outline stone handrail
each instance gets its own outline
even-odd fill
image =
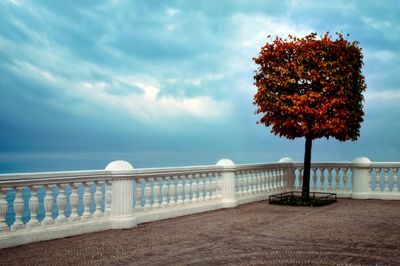
[[[128,162],[116,161],[109,164],[105,170],[34,173],[0,174],[0,248],[85,233],[111,229],[131,228],[141,223],[218,209],[235,207],[240,204],[267,199],[270,195],[301,188],[303,164],[299,162],[294,162],[289,158],[282,158],[279,162],[264,164],[235,164],[228,159],[221,160],[215,165],[201,166],[134,169]],[[400,199],[399,186],[400,163],[372,162],[366,158],[358,158],[350,162],[322,162],[312,163],[310,185],[311,191],[327,191],[337,193],[338,197],[362,199],[372,198],[379,199]]]

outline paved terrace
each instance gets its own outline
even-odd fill
[[[111,230],[61,239],[41,242],[0,250],[0,265],[339,265],[400,265],[400,201],[358,200],[340,199],[336,204],[317,208],[268,205],[265,201],[247,204],[231,209],[226,209],[144,224],[130,230]]]

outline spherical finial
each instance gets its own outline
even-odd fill
[[[355,159],[352,162],[353,165],[356,166],[369,166],[371,163],[370,159],[369,159],[366,157],[359,157]]]
[[[234,162],[228,159],[223,159],[219,160],[216,164],[218,166],[222,166],[226,167],[231,166],[235,166]]]
[[[285,157],[281,158],[278,162],[283,163],[290,163],[294,162],[293,159],[292,159],[289,157]]]
[[[117,161],[110,162],[106,167],[105,170],[114,171],[124,171],[133,170],[133,167],[129,162],[121,160],[117,160]]]

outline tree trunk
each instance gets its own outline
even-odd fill
[[[311,159],[312,141],[312,137],[310,136],[306,136],[305,148],[304,163],[303,177],[302,192],[302,197],[306,199],[309,199],[310,187],[310,181],[311,163]]]

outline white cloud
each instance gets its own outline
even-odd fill
[[[285,18],[278,19],[260,14],[235,14],[232,18],[233,23],[238,32],[237,41],[232,43],[238,44],[238,49],[248,49],[254,51],[258,51],[267,40],[267,36],[270,35],[274,37],[277,36],[285,38],[290,34],[294,36],[302,37],[314,31],[308,25],[296,24]]]
[[[230,105],[226,102],[216,100],[208,96],[186,97],[159,96],[160,86],[158,81],[148,76],[141,76],[129,75],[115,78],[114,84],[109,84],[102,82],[98,82],[94,83],[89,81],[81,82],[77,85],[77,89],[84,88],[87,90],[81,90],[83,96],[102,105],[108,106],[119,112],[127,112],[136,119],[146,120],[149,119],[158,119],[162,120],[166,118],[194,116],[203,119],[217,119],[230,112]],[[143,91],[143,95],[132,92],[127,95],[115,95],[103,89],[114,86],[118,86],[122,84],[127,85]]]
[[[171,17],[178,15],[180,12],[181,11],[175,8],[167,8],[166,10],[166,14]]]
[[[400,100],[400,89],[398,90],[391,90],[371,91],[367,91],[365,94],[365,100],[368,102],[399,102]]]
[[[37,80],[41,81],[45,81],[53,83],[59,82],[59,78],[57,77],[49,71],[43,69],[28,62],[17,60],[15,60],[13,65],[10,66],[10,70],[11,68],[15,73],[22,74],[26,76],[29,76]]]
[[[390,62],[395,59],[397,55],[393,52],[385,50],[379,50],[375,51],[373,50],[369,50],[371,51],[366,51],[366,56],[376,60],[379,60],[385,62]]]

